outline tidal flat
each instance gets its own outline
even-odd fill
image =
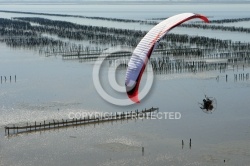
[[[0,86],[0,165],[98,165],[102,166],[125,165],[249,165],[250,147],[249,143],[250,129],[249,99],[250,95],[249,65],[250,61],[249,9],[250,3],[228,4],[219,3],[189,4],[121,4],[117,5],[111,4],[102,5],[94,4],[59,4],[55,5],[41,4],[6,4],[0,5],[0,74],[2,78]],[[153,85],[149,93],[140,103],[127,106],[119,106],[109,103],[98,94],[93,82],[93,68],[98,56],[108,49],[123,46],[132,51],[144,35],[156,24],[163,19],[182,12],[192,12],[207,15],[211,23],[205,25],[195,20],[174,29],[162,41],[151,57],[151,63],[154,75]],[[50,130],[6,135],[4,126],[65,119],[69,119],[72,114],[128,112],[153,107],[159,107],[159,113],[170,112],[177,112],[181,114],[181,119],[160,118],[156,119],[129,119],[104,123],[98,123]],[[121,99],[127,99],[126,94],[114,92],[108,79],[109,72],[115,72],[117,82],[123,87],[127,64],[130,56],[128,51],[116,54],[103,64],[100,78],[103,88],[111,95]],[[216,109],[210,114],[199,108],[205,96],[216,98]],[[145,86],[147,78],[145,73],[142,78],[141,89]],[[123,65],[116,67],[117,61]],[[192,143],[190,147],[190,138]]]

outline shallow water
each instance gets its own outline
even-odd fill
[[[154,18],[166,18],[180,13],[189,12],[197,13],[202,14],[208,17],[212,20],[217,19],[244,18],[249,16],[250,3],[236,4],[225,4],[221,3],[217,4],[193,4],[195,3],[187,4],[156,4],[156,5],[148,4],[142,4],[116,5],[112,4],[104,5],[96,5],[90,4],[86,5],[80,4],[70,4],[64,5],[56,4],[52,5],[42,4],[39,5],[35,4],[21,5],[23,4],[3,4],[0,6],[0,10],[18,11],[22,11],[43,13],[62,14],[77,15],[95,17],[120,18],[140,20],[144,20]],[[4,18],[21,17],[42,17],[54,20],[58,20],[67,21],[79,24],[97,26],[112,27],[126,29],[144,30],[147,31],[154,26],[151,25],[142,25],[138,23],[132,23],[116,22],[103,20],[99,20],[83,18],[68,17],[46,16],[37,15],[29,14],[24,14],[6,13],[0,12],[0,17]],[[250,42],[250,35],[246,33],[231,32],[227,32],[218,30],[214,31],[210,30],[195,29],[189,28],[183,28],[177,27],[170,32],[172,33],[194,35],[203,36],[222,39],[227,40],[231,39],[233,41]],[[250,20],[246,22],[241,22],[224,24],[222,25],[229,26],[244,27],[249,28],[250,24]]]
[[[236,165],[240,160],[243,166],[249,162],[249,124],[250,116],[248,108],[248,100],[250,92],[250,81],[234,81],[233,74],[250,72],[249,68],[228,71],[224,74],[217,71],[198,73],[162,75],[156,76],[151,92],[140,104],[127,107],[120,107],[112,105],[103,100],[96,92],[92,83],[92,63],[80,63],[72,61],[63,61],[58,57],[43,57],[31,52],[9,49],[2,45],[0,49],[5,51],[1,56],[1,74],[17,74],[17,82],[7,82],[1,84],[0,104],[1,108],[0,115],[1,129],[0,154],[3,165],[64,165],[85,163],[87,165],[164,165],[168,164],[179,165],[220,165],[225,160],[228,165]],[[4,136],[3,126],[10,123],[18,123],[30,121],[41,121],[49,119],[57,119],[67,117],[70,112],[81,112],[128,111],[153,107],[160,107],[160,112],[181,112],[181,120],[160,119],[119,121],[95,125],[89,125],[71,128],[26,134],[9,137]],[[202,101],[204,94],[217,98],[217,110],[212,114],[206,114],[200,110],[198,103]],[[192,146],[189,150],[189,141],[192,137]],[[184,148],[181,147],[181,140],[184,140]],[[145,149],[144,156],[142,154],[142,145]],[[224,78],[228,73],[228,83]],[[219,82],[215,79],[220,76]],[[9,157],[10,153],[13,157]]]
[[[249,12],[249,2],[244,2],[246,3],[236,4],[221,3],[215,4],[208,3],[200,4],[195,3],[173,4],[164,3],[148,4],[143,3],[133,4],[104,4],[100,5],[96,4],[88,4],[90,5],[82,4],[49,4],[51,5],[45,4],[12,4],[1,4],[0,9],[1,10],[23,11],[48,13],[59,14],[81,15],[88,16],[104,17],[117,18],[141,19],[162,18],[180,13],[185,12],[201,13],[215,19],[234,18],[249,17],[245,14]],[[167,13],[164,16],[163,13]]]
[[[171,16],[177,14],[184,12],[191,12],[203,14],[209,17],[209,19],[219,19],[242,18],[249,17],[248,12],[249,7],[250,9],[250,4],[227,4],[227,8],[223,7],[225,4],[216,4],[216,8],[215,6],[210,4],[192,5],[142,5],[138,6],[138,4],[128,5],[100,5],[102,6],[94,5],[76,5],[72,4],[68,6],[64,5],[51,5],[48,9],[47,5],[11,5],[1,5],[0,10],[21,11],[25,11],[41,13],[66,14],[74,15],[89,16],[98,16],[105,17],[118,18],[133,19],[144,20],[152,18],[166,18]],[[116,22],[112,21],[70,17],[47,16],[28,14],[4,13],[0,13],[0,17],[4,18],[21,17],[42,17],[54,20],[68,21],[71,22],[84,25],[88,25],[110,27],[118,28],[123,29],[131,29],[147,31],[153,27],[153,25],[144,25],[137,23],[132,23]],[[216,30],[217,31],[191,28],[184,28],[178,27],[170,31],[171,33],[182,34],[186,34],[194,36],[203,36],[211,38],[216,38],[226,40],[238,41],[245,42],[250,42],[250,33],[245,33],[235,32]],[[228,23],[222,25],[228,26],[232,26],[250,28],[250,21],[244,21],[246,22]],[[134,13],[134,16],[130,15]],[[140,18],[140,13],[142,14]]]
[[[8,77],[7,82],[3,81],[0,87],[0,165],[99,165],[103,166],[122,165],[223,165],[225,159],[226,165],[249,165],[250,147],[249,143],[250,129],[249,122],[250,118],[249,109],[250,87],[250,80],[234,80],[234,74],[250,73],[250,68],[246,64],[244,70],[241,66],[233,71],[231,66],[226,72],[212,71],[197,73],[183,73],[164,75],[156,75],[153,86],[149,94],[140,104],[124,107],[115,106],[103,100],[95,90],[92,79],[93,62],[63,61],[60,56],[46,57],[39,55],[34,51],[22,49],[10,49],[0,42],[0,75]],[[67,128],[19,135],[10,137],[4,136],[4,126],[8,124],[67,118],[71,112],[87,113],[102,112],[118,112],[139,110],[152,107],[160,107],[160,112],[181,112],[180,120],[159,119],[128,120]],[[84,13],[78,11],[84,6],[74,7],[79,10],[70,11],[66,6],[55,9],[55,5],[45,9],[44,12],[61,12],[63,8],[67,14],[98,15],[104,13],[103,16],[113,16],[117,9],[109,13],[98,7],[99,13],[85,11]],[[211,114],[206,114],[199,108],[199,104],[206,95],[217,99],[217,109]],[[219,13],[217,7],[210,10],[208,14],[216,13],[222,17],[230,10],[237,11],[235,17],[247,16],[246,8],[238,9],[230,5]],[[209,35],[244,41],[237,33],[227,33],[223,34],[206,31]],[[107,68],[104,66],[101,78],[109,93],[125,99],[125,94],[120,95],[109,90],[107,79]],[[47,6],[31,6],[19,6],[19,9],[39,12]],[[159,11],[152,12],[153,17],[162,17],[162,10],[166,9],[160,6]],[[125,71],[120,71],[118,76],[119,82],[124,82]],[[17,10],[16,6],[6,5],[0,7],[6,10]],[[127,11],[136,9],[130,8],[123,11],[127,15],[122,17],[127,17],[135,13]],[[150,18],[147,14],[143,17],[137,13],[139,18]],[[181,6],[180,9],[187,10],[192,6],[185,7]],[[139,10],[142,14],[149,6]],[[146,78],[142,78],[142,88]],[[201,32],[193,30],[194,35]],[[189,147],[190,137],[193,145]],[[181,143],[184,139],[184,145],[183,150]],[[14,75],[18,77],[14,83]],[[200,9],[198,4],[194,9]],[[229,77],[226,83],[226,73]],[[10,74],[12,78],[11,84],[9,78]],[[143,155],[141,147],[145,148]],[[219,80],[215,78],[219,75]]]

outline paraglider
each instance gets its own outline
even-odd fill
[[[202,108],[203,112],[207,113],[211,113],[216,109],[217,103],[216,99],[211,97],[207,97],[206,94],[204,100],[203,98],[203,103],[198,103],[201,105],[200,108],[201,110]]]
[[[128,97],[133,101],[137,103],[139,103],[138,93],[140,81],[143,73],[145,69],[147,63],[152,53],[157,46],[160,41],[170,30],[183,23],[187,21],[195,18],[199,18],[206,22],[210,22],[206,19],[208,18],[202,15],[191,13],[183,13],[168,18],[168,19],[164,20],[151,29],[142,39],[134,50],[130,60],[128,64],[128,69],[127,69],[125,82],[126,90]]]
[[[199,108],[204,109],[206,109],[208,112],[208,110],[212,110],[214,107],[212,103],[212,102],[213,101],[208,98],[206,96],[204,100],[203,98],[203,104],[200,104],[203,106]]]

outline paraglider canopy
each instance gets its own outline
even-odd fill
[[[125,84],[128,97],[133,101],[137,103],[139,103],[138,93],[139,85],[140,81],[146,65],[153,51],[157,46],[160,41],[170,30],[183,23],[187,21],[195,18],[199,18],[206,22],[210,22],[206,19],[208,18],[202,15],[191,13],[183,13],[168,18],[168,19],[164,20],[151,29],[142,39],[137,46],[134,51],[129,62],[128,67],[126,74]]]

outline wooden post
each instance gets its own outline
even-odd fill
[[[36,120],[35,122],[35,132],[36,130]]]
[[[50,128],[50,121],[49,123],[49,130]]]
[[[45,128],[45,119],[44,121],[44,130]]]
[[[111,113],[111,123],[113,126],[113,113]]]

